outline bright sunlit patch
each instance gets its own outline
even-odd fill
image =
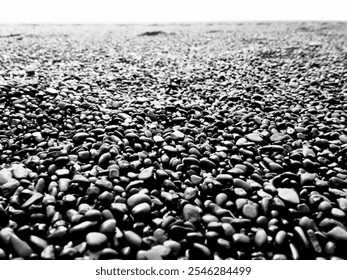
[[[97,23],[130,22],[184,22],[259,20],[347,20],[346,5],[344,0],[274,0],[169,0],[65,0],[13,0],[9,1],[0,0],[0,23]]]

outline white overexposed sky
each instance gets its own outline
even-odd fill
[[[347,0],[0,0],[0,23],[87,23],[152,22],[185,22],[218,21],[238,21],[242,20],[249,21],[280,20],[347,20]]]

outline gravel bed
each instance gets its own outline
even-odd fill
[[[245,259],[250,260],[347,259],[347,23],[331,22],[234,23],[143,25],[24,25],[0,26],[0,259]]]

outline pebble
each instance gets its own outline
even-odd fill
[[[327,237],[330,238],[335,241],[347,241],[347,231],[344,229],[338,226],[337,226],[333,228],[328,232],[327,233]]]
[[[249,204],[245,204],[242,209],[242,212],[245,217],[250,219],[254,219],[258,217],[258,212],[256,208],[257,207],[253,207],[255,206]]]
[[[131,196],[127,199],[127,205],[131,208],[135,207],[137,205],[142,203],[146,203],[150,205],[151,205],[152,202],[150,197],[147,195],[143,193],[138,193]]]
[[[233,184],[235,188],[240,188],[246,191],[247,192],[253,191],[252,190],[252,189],[250,185],[246,182],[238,178],[234,178],[233,180]]]
[[[201,215],[198,207],[194,205],[190,204],[186,204],[183,208],[182,213],[183,219],[190,222],[194,224],[199,223],[201,220]]]
[[[142,170],[138,176],[139,181],[140,180],[145,180],[143,181],[150,179],[153,175],[154,171],[154,167],[152,166],[147,168],[146,168]]]
[[[16,234],[11,234],[10,239],[10,243],[13,249],[19,257],[25,258],[29,258],[33,252],[32,248],[24,241],[19,238]]]
[[[124,237],[127,242],[132,246],[137,248],[141,247],[142,243],[142,239],[139,235],[134,232],[130,230],[126,230],[128,231],[124,231]]]
[[[259,228],[256,233],[254,237],[254,242],[256,246],[260,248],[264,246],[267,242],[268,238],[267,234],[265,230],[261,228]]]
[[[280,198],[287,202],[294,204],[299,204],[300,202],[300,201],[299,197],[297,193],[294,189],[289,189],[281,188],[283,189],[278,189],[278,194]]]
[[[86,235],[86,242],[89,247],[90,248],[94,250],[102,248],[106,245],[107,241],[107,237],[105,234],[98,232],[91,232]]]
[[[148,203],[144,202],[144,203],[137,204],[136,206],[132,208],[131,213],[136,219],[141,219],[148,218],[151,212],[151,207]]]

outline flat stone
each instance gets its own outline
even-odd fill
[[[131,208],[135,207],[137,205],[145,202],[146,203],[150,205],[151,205],[152,202],[150,197],[147,195],[143,193],[138,193],[129,197],[127,201],[127,205]]]
[[[26,208],[33,204],[34,204],[42,199],[44,195],[42,193],[36,192],[20,207],[25,208]]]
[[[247,140],[255,143],[263,143],[263,139],[259,134],[255,133],[249,133],[251,134],[247,134],[245,137]]]
[[[287,202],[294,204],[299,204],[300,202],[300,201],[299,197],[297,193],[294,189],[280,188],[282,189],[278,189],[278,194],[280,198]]]

